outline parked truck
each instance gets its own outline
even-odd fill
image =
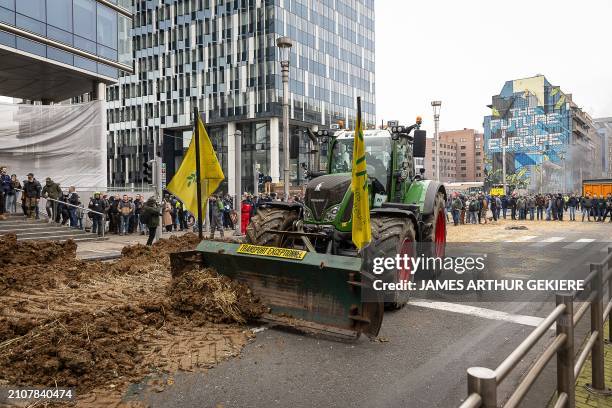
[[[594,195],[603,196],[607,196],[607,194],[612,194],[612,179],[591,179],[589,180],[583,180],[582,189],[582,194],[584,195],[588,194],[592,196]]]

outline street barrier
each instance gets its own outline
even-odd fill
[[[54,222],[55,214],[59,205],[63,205],[77,209],[81,211],[84,217],[88,213],[96,214],[101,217],[104,221],[106,216],[104,213],[95,211],[83,206],[74,205],[63,201],[61,201],[47,197],[40,197],[38,207],[44,209],[46,208],[46,201],[50,201],[56,203],[53,210],[53,216],[50,220],[50,222]],[[105,236],[105,222],[102,223],[102,238],[106,237]],[[22,194],[24,193],[23,189],[14,189]]]
[[[556,293],[556,307],[516,349],[494,370],[482,367],[472,367],[467,370],[468,396],[459,408],[497,408],[497,387],[526,355],[548,330],[556,323],[556,335],[551,344],[542,352],[503,406],[505,408],[518,407],[549,361],[556,355],[557,359],[557,398],[553,408],[575,408],[575,381],[591,353],[592,379],[586,387],[590,393],[601,395],[612,395],[612,391],[605,386],[604,365],[604,321],[609,319],[608,341],[612,341],[612,247],[610,247],[607,255],[602,262],[590,264],[590,272],[585,279],[585,290],[590,289],[589,295],[577,311],[574,311],[574,301],[579,293]],[[574,350],[574,329],[590,308],[591,326],[587,342],[577,357]],[[608,300],[604,309],[604,284],[608,286]]]

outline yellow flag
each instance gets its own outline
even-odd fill
[[[357,120],[354,141],[352,165],[352,181],[351,186],[354,198],[352,213],[352,240],[358,249],[360,249],[371,241],[370,211],[369,207],[368,180],[366,168],[365,146],[360,99],[358,99],[357,108]]]
[[[184,203],[186,209],[197,216],[197,197],[196,174],[196,148],[195,146],[196,134],[194,133],[188,149],[182,162],[180,167],[166,188]],[[198,114],[197,124],[200,144],[200,166],[202,205],[202,211],[203,217],[208,197],[214,193],[225,177],[210,140],[201,119]]]

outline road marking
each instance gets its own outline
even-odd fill
[[[509,240],[504,241],[508,243],[519,242],[524,242],[529,241],[538,237],[539,236],[531,236],[528,235],[526,236],[519,237]]]
[[[414,306],[462,314],[493,320],[509,322],[533,327],[537,327],[544,319],[539,317],[524,315],[518,315],[490,309],[461,304],[435,301],[419,300],[410,300],[408,304]]]
[[[547,238],[534,244],[534,246],[541,247],[543,247],[551,244],[557,242],[561,241],[565,238],[563,237],[549,237],[551,238]]]
[[[584,247],[590,243],[595,241],[595,239],[585,238],[583,239],[579,239],[575,242],[571,244],[567,245],[562,248],[566,249],[580,249]]]

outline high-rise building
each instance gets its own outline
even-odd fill
[[[361,96],[365,122],[374,125],[374,0],[237,0],[224,2],[212,0],[154,0],[136,3],[133,36],[136,73],[121,77],[118,85],[109,88],[109,183],[116,186],[141,184],[142,162],[153,157],[154,143],[160,143],[168,182],[177,169],[190,138],[194,106],[200,111],[227,178],[222,189],[234,194],[234,134],[240,130],[242,137],[242,183],[245,190],[253,191],[254,171],[272,176],[273,182],[279,181],[283,165],[282,142],[282,87],[279,50],[276,46],[276,38],[287,35],[294,43],[290,51],[290,134],[292,141],[299,144],[299,150],[292,146],[291,173],[292,184],[300,183],[300,166],[309,162],[310,147],[304,129],[338,124],[353,127],[356,114],[356,97]]]
[[[133,72],[130,30],[132,17],[131,0],[0,0],[0,70],[2,77],[0,84],[0,95],[48,104],[65,100],[92,91],[99,99],[104,99],[106,85],[115,83],[121,72]]]
[[[600,140],[595,131],[592,118],[572,101],[572,95],[564,93],[559,86],[552,85],[542,74],[534,77],[507,81],[499,95],[493,96],[491,106],[492,114],[484,118],[486,165],[487,181],[500,184],[502,177],[503,145],[505,147],[507,182],[512,187],[547,192],[555,191],[578,192],[583,179],[600,177],[602,170],[600,157],[601,145]]]
[[[435,179],[437,175],[436,168],[436,155],[440,153],[440,171],[439,175],[442,182],[454,182],[456,177],[457,145],[453,143],[442,141],[440,132],[440,148],[436,149],[436,142],[434,138],[426,138],[426,153],[423,162],[424,162],[425,176],[431,179]]]
[[[599,118],[593,120],[597,132],[601,139],[601,158],[602,162],[603,176],[608,178],[612,178],[612,117],[607,117],[605,118]]]
[[[484,180],[484,135],[473,129],[465,128],[461,130],[439,132],[440,146],[440,178],[442,182],[479,182]],[[436,158],[437,150],[435,147],[435,140],[432,138],[427,138],[427,144],[425,162],[426,175],[431,178],[435,178],[436,174]]]

